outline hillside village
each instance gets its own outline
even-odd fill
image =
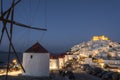
[[[74,47],[71,48],[71,51],[74,55],[74,51],[76,53],[77,52],[81,53],[79,54],[89,57],[87,56],[91,56],[95,58],[99,58],[110,59],[120,59],[120,44],[116,42],[114,42],[110,40],[106,37],[105,36],[101,36],[99,37],[98,35],[98,38],[94,37],[93,37],[91,41],[85,42],[79,44],[74,46]]]
[[[102,67],[106,65],[111,66],[115,66],[119,67],[120,63],[120,44],[116,42],[114,42],[107,37],[103,35],[101,36],[93,36],[93,37],[90,41],[86,42],[83,42],[79,44],[73,46],[70,50],[70,51],[67,52],[58,56],[58,59],[57,57],[53,57],[53,55],[51,56],[50,63],[50,69],[54,69],[61,68],[65,65],[63,64],[70,60],[75,59],[81,64],[88,64],[97,66],[101,66]],[[54,65],[51,64],[56,64]]]

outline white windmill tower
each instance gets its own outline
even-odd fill
[[[23,74],[23,75],[34,76],[40,76],[38,77],[43,76],[47,76],[48,78],[49,74],[49,55],[48,51],[37,42],[38,43],[36,43],[31,47],[24,52],[23,57],[23,66],[26,72],[24,73]]]

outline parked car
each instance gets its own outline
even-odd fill
[[[103,75],[107,73],[107,71],[103,71],[101,72],[96,76],[101,77],[103,76]]]
[[[84,72],[88,66],[89,67],[91,66],[88,64],[83,64],[85,65],[81,65],[81,68]]]
[[[112,76],[113,72],[109,72],[107,73],[102,76],[102,80],[112,80]]]
[[[96,75],[103,71],[101,68],[96,67],[96,69],[95,67],[92,73],[92,75]]]
[[[59,70],[59,74],[62,76],[65,76],[66,75],[66,71],[64,70]]]
[[[115,71],[112,75],[112,80],[119,80],[119,78],[120,74],[116,72]]]
[[[91,74],[92,73],[94,69],[91,67],[87,67],[86,70],[87,73]]]
[[[73,72],[71,71],[67,71],[66,74],[70,80],[75,80],[75,77]]]

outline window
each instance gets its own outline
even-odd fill
[[[31,55],[30,57],[32,60],[33,56],[33,55]]]

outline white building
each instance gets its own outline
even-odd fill
[[[115,65],[120,65],[120,60],[103,60],[104,62],[104,64],[108,64]]]
[[[85,58],[85,60],[84,64],[95,65],[97,65],[97,63],[94,63],[92,60],[92,58]]]
[[[65,63],[70,60],[79,58],[79,55],[73,54],[65,54],[64,61]]]
[[[59,68],[59,62],[57,56],[53,54],[50,54],[50,64],[49,69],[52,70],[58,70]]]
[[[85,64],[91,64],[89,65],[93,64],[92,59],[93,58],[85,58]]]
[[[73,59],[73,55],[71,54],[66,54],[64,58],[65,63],[68,61]]]
[[[23,66],[25,70],[25,74],[24,72],[23,75],[32,76],[40,76],[38,77],[43,76],[49,76],[49,56],[48,51],[44,48],[37,42],[36,44],[35,44],[27,50],[25,52],[23,55]]]
[[[59,64],[59,69],[62,69],[63,68],[65,63],[64,56],[66,54],[61,54],[58,56]]]

